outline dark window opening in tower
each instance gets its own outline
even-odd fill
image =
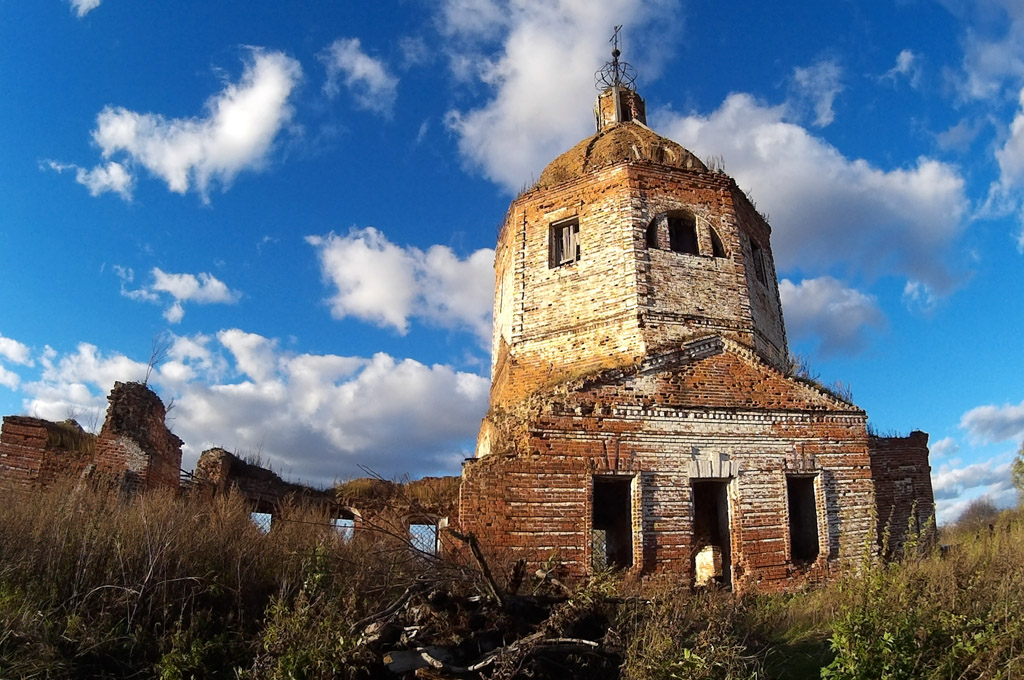
[[[633,561],[631,477],[607,477],[595,476],[593,480],[592,513],[592,565],[595,571],[611,567],[626,569],[632,567]]]
[[[764,285],[767,286],[767,281],[766,270],[763,252],[761,248],[757,242],[751,240],[751,246],[753,263],[757,279]]]
[[[726,257],[725,249],[720,237],[716,230],[712,227],[709,227],[712,247],[712,253],[713,257],[720,258]]]
[[[580,255],[579,238],[579,224],[577,219],[573,219],[558,224],[552,225],[549,234],[549,266],[552,268],[577,261]]]
[[[655,218],[648,226],[646,232],[646,244],[648,248],[658,248],[658,227],[660,219]]]
[[[818,526],[813,477],[786,476],[789,519],[789,530],[791,559],[793,563],[803,563],[812,562],[818,557],[819,551]]]
[[[695,220],[692,215],[684,214],[668,216],[668,224],[670,247],[672,251],[696,255],[699,254]]]

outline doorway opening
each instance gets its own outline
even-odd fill
[[[605,477],[595,476],[593,480],[592,521],[592,567],[596,570],[611,568],[627,569],[633,566],[632,505],[632,477]]]
[[[731,544],[728,495],[728,480],[702,480],[692,482],[693,502],[694,556],[707,546],[717,547],[721,553],[721,572],[720,581],[723,586],[731,586]],[[696,563],[693,567],[696,574]]]
[[[794,564],[812,562],[817,559],[819,552],[819,542],[817,516],[814,488],[814,476],[786,476],[787,489],[791,559]]]

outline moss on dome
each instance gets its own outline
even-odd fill
[[[677,143],[659,135],[646,126],[631,121],[611,125],[593,136],[582,141],[552,161],[544,170],[534,188],[546,188],[575,179],[608,166],[627,161],[650,161],[683,169],[701,172],[709,172],[708,168],[692,153]]]

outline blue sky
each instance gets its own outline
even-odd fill
[[[168,350],[149,382],[172,407],[168,423],[185,441],[185,467],[210,445],[256,454],[290,477],[321,484],[373,470],[385,476],[458,473],[487,404],[493,244],[507,204],[555,156],[592,132],[593,74],[607,59],[611,26],[624,23],[623,56],[637,68],[652,127],[707,159],[718,158],[771,221],[790,344],[826,382],[844,381],[879,432],[929,431],[940,519],[953,519],[968,500],[987,494],[1004,506],[1015,501],[1006,467],[1024,437],[1021,268],[1024,248],[1024,8],[1009,0],[711,4],[668,1],[480,0],[139,3],[125,0],[0,0],[0,412],[99,424],[113,380],[143,379],[156,337]]]

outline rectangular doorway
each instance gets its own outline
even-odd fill
[[[594,476],[593,481],[592,512],[592,565],[595,570],[606,568],[628,569],[633,566],[632,477]]]
[[[693,504],[694,556],[705,546],[715,546],[720,549],[722,568],[721,582],[723,586],[731,587],[731,543],[728,494],[728,480],[701,480],[692,482]]]
[[[789,519],[789,529],[791,560],[794,564],[814,562],[819,554],[819,539],[814,484],[814,476],[786,476]]]

